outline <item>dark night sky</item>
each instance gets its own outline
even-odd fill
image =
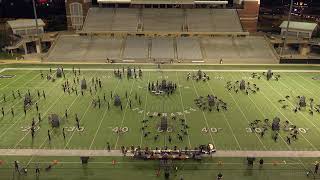
[[[261,0],[261,5],[282,5],[282,1],[286,4],[289,4],[291,0],[265,0]],[[311,6],[316,6],[320,7],[320,0],[294,0],[294,2],[305,2],[309,4],[311,4]]]
[[[0,16],[2,17],[23,18],[33,18],[32,0],[2,0],[0,11]],[[38,15],[41,17],[47,17],[49,16],[61,14],[61,15],[65,14],[64,7],[64,0],[52,0],[53,2],[57,2],[58,8],[47,7],[45,6],[37,7]]]

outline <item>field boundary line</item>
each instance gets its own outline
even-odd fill
[[[211,72],[265,72],[268,70],[264,69],[252,69],[248,70],[238,69],[205,69],[202,71]],[[271,70],[274,72],[290,72],[295,73],[300,72],[305,73],[309,72],[318,73],[320,72],[320,70]],[[161,71],[170,72],[188,72],[193,71],[197,68],[191,69],[179,69],[169,68],[167,69],[161,69]],[[105,69],[101,68],[83,68],[85,69],[81,69],[81,71],[114,71],[114,69],[106,68]],[[49,68],[6,68],[6,70],[49,70]],[[143,71],[157,71],[159,70],[155,68],[153,69],[147,68],[149,69],[143,69]],[[70,71],[73,69],[71,68],[64,68],[64,70]]]

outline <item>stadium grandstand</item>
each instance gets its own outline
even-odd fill
[[[239,4],[240,9],[233,6],[228,6],[229,1],[183,1],[183,3],[176,1],[119,1],[99,0],[100,7],[93,7],[89,1],[67,0],[66,5],[69,30],[76,32],[71,35],[60,35],[53,44],[44,61],[63,62],[134,62],[153,63],[157,62],[168,63],[219,63],[222,59],[224,63],[236,63],[269,64],[278,63],[279,59],[266,38],[262,36],[254,36],[249,34],[256,31],[256,27],[259,5],[259,1],[249,0],[238,2],[232,2],[232,4]],[[126,4],[125,8],[119,5]]]

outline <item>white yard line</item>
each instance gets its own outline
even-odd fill
[[[87,113],[90,108],[91,103],[90,102],[86,109],[84,113],[80,118],[79,123],[81,122],[84,117],[85,117]],[[66,145],[65,143],[64,149],[66,149],[71,141],[71,140],[74,135],[75,131],[73,131],[69,139],[68,138]]]
[[[263,112],[251,98],[249,95],[249,98],[257,108],[259,111],[264,117],[265,119],[266,117],[266,116]],[[279,134],[279,135],[281,139],[290,151],[292,151],[292,148],[289,146],[280,133]],[[300,158],[301,157],[298,157],[298,161],[301,163],[304,168],[307,168],[304,164]],[[264,94],[262,95],[266,98]],[[289,122],[291,123],[290,120]]]
[[[1,73],[7,70],[8,69],[4,68],[0,70],[0,74]]]
[[[25,114],[21,114],[15,122],[2,133],[1,132],[0,138],[6,134],[9,130],[19,122],[20,122],[20,118],[21,120],[22,118],[24,115]],[[56,87],[58,86],[54,86],[48,91],[50,92]],[[40,99],[38,99],[35,103],[39,102]],[[61,84],[58,84],[58,81],[57,84],[59,85]],[[45,81],[44,79],[44,81],[43,84]]]
[[[293,123],[282,113],[280,108],[271,101],[263,92],[264,91],[260,91],[269,102],[275,107],[278,111],[289,123],[293,124],[295,123]],[[301,132],[300,134],[312,147],[313,148],[316,150],[318,149],[304,136]],[[266,85],[267,83],[272,89],[274,91],[277,93],[279,93],[269,84],[270,83],[265,80],[266,81]],[[285,97],[281,95],[279,95],[282,97]]]
[[[107,108],[104,112],[104,113],[101,119],[98,127],[92,140],[90,144],[89,150],[90,149],[91,149],[97,135],[101,127],[102,123],[103,122],[106,115],[109,110]],[[119,79],[117,84],[114,90],[113,89],[113,94],[115,94],[115,92],[118,87],[120,83],[120,79]],[[111,102],[111,99],[108,101]]]
[[[24,77],[33,72],[31,71],[22,75],[18,78],[15,79],[3,87],[0,88],[0,90],[1,90],[16,82],[18,80],[19,80]],[[37,77],[37,76],[38,75],[34,76]]]
[[[304,118],[308,120],[309,123],[310,121],[310,125],[311,124],[316,128],[319,133],[320,131],[320,130],[318,126],[313,123],[310,119],[305,116],[303,112],[299,111],[298,111]],[[313,95],[315,94],[313,93],[307,89],[303,86],[302,86],[294,80],[288,76],[288,78],[289,78],[296,84],[302,88],[309,93]],[[290,89],[288,86],[281,82],[280,82],[281,84],[289,89]],[[292,105],[293,105],[289,100],[288,102]],[[292,98],[294,98],[293,96]]]
[[[77,157],[81,156],[100,157],[123,157],[123,154],[118,150],[111,150],[110,152],[105,150],[70,150],[56,149],[52,150],[48,149],[0,149],[0,156],[27,156],[48,157],[48,156],[52,157],[56,156],[57,157]],[[320,151],[218,151],[209,156],[211,157],[259,157],[268,158],[266,157],[289,158],[320,158]],[[128,153],[127,156],[134,156],[130,153]],[[30,164],[31,160],[29,163]]]
[[[300,111],[297,112],[302,115],[306,120],[309,120],[307,121],[311,123],[309,124],[311,124],[320,132],[319,126],[318,128],[313,122],[308,119],[310,118],[308,118]],[[267,83],[273,90],[274,91],[281,97],[282,97],[282,98],[286,96],[282,94],[277,91],[273,88],[274,87],[270,85],[268,81]],[[289,87],[280,81],[279,82],[288,89],[290,89]],[[289,101],[286,102],[289,102],[292,107],[296,107]],[[303,88],[307,91],[309,90],[305,89],[302,85],[301,87]],[[292,82],[294,82],[298,85],[300,86],[299,84],[294,81]],[[294,98],[293,96],[292,98]]]
[[[209,128],[210,129],[208,122],[208,121],[205,114],[203,110],[201,108],[201,111],[203,115],[204,120],[208,130]],[[215,145],[211,131],[209,130],[209,135],[210,133],[211,140],[215,148],[217,149],[217,146]],[[194,84],[193,79],[192,82],[196,96],[199,97],[199,95]]]
[[[144,112],[143,121],[145,118],[147,109],[147,105],[148,101],[147,100],[149,91],[148,93],[148,87],[146,87],[146,92],[144,93],[146,93],[145,97],[145,101]],[[143,139],[143,132],[141,129],[140,143],[140,147],[142,147]],[[150,74],[151,74],[149,71],[148,75],[148,79],[147,86],[148,86],[150,79]]]
[[[47,109],[42,116],[45,117],[50,110],[55,106],[53,105],[57,105],[55,104],[60,101],[60,100],[65,94],[60,95],[62,96],[58,96],[60,97],[56,99],[48,109],[47,107]],[[22,138],[15,144],[14,148],[15,148],[23,141],[26,136],[30,133],[31,129],[29,130],[28,130]],[[69,110],[79,96],[79,95],[75,98],[74,98],[73,102],[71,104],[68,108],[67,110]],[[36,125],[41,122],[37,121],[36,124]],[[54,87],[56,87],[55,85]],[[42,144],[41,145],[42,147]]]
[[[179,86],[178,88],[179,90],[180,100],[182,108],[182,112],[186,110],[184,106],[183,99],[182,100],[181,86],[179,80],[179,78],[177,73],[176,71],[176,75],[178,86]],[[189,131],[187,128],[186,130],[188,134],[187,138],[188,137],[189,147],[191,150],[192,145],[191,147],[191,143],[190,138]],[[187,119],[185,113],[183,113],[183,114],[186,124],[188,124],[187,121]]]
[[[249,125],[250,122],[247,117],[244,113],[240,107],[238,103],[230,92],[227,93],[231,96],[231,97],[235,103],[237,107],[240,111],[242,115],[246,120],[248,123]],[[265,145],[261,140],[257,134],[255,133],[256,136],[259,141],[265,150],[267,150],[266,146]]]
[[[239,69],[204,69],[204,71],[209,72],[265,72],[268,70],[266,69],[251,69],[247,70]],[[271,70],[274,72],[312,72],[316,73],[320,72],[320,70]],[[194,69],[173,69],[167,68],[169,69],[161,69],[161,71],[174,72],[188,72],[196,70]],[[81,69],[81,71],[114,71],[114,69],[110,69],[106,68],[107,69],[99,68],[83,68],[85,69]],[[6,68],[6,70],[49,70],[49,68]],[[156,69],[143,69],[143,71],[151,71],[151,72],[155,71],[159,71],[159,70],[155,68]],[[64,68],[64,70],[68,70],[66,71],[72,70],[72,68]]]
[[[80,116],[79,124],[80,124],[86,115],[88,111],[90,108],[91,103],[89,103],[85,111],[81,117]],[[77,131],[73,131],[70,137],[67,141],[67,142],[64,147],[64,149],[66,149],[71,141],[71,140],[74,135],[74,133]],[[97,74],[95,73],[93,77]],[[79,95],[80,97],[80,94]]]
[[[318,89],[319,89],[319,86],[315,84],[314,83],[314,82],[309,79],[307,79],[302,76],[298,73],[295,73],[296,75],[300,77],[305,81],[312,85]]]
[[[251,97],[250,98],[250,94],[248,97],[252,103],[253,103],[260,113],[260,115],[261,113],[264,119],[267,118],[266,114],[264,113],[263,112],[258,106],[255,102],[256,101],[253,101]],[[291,150],[292,150],[290,146],[289,146],[279,132],[279,135],[281,139],[290,151]],[[262,95],[266,98],[264,94]]]
[[[36,76],[24,83],[21,87],[23,87],[27,84],[34,80],[37,76],[36,74]],[[18,104],[22,102],[20,101],[19,101],[14,104],[9,107],[13,107],[12,108],[14,107]],[[9,108],[6,112],[6,113],[10,112],[10,110]],[[0,103],[3,102],[3,98],[0,102]],[[43,82],[39,84],[44,84],[44,82]]]
[[[229,129],[230,129],[233,136],[240,150],[242,150],[242,149],[238,140],[236,137],[232,127],[231,126],[225,114],[225,112],[222,112],[222,113],[224,117],[224,119],[229,127]],[[208,81],[206,81],[207,84],[212,94],[215,94],[210,85]]]
[[[74,98],[73,102],[70,104],[67,110],[71,110],[70,109],[75,102],[78,98],[79,97],[82,95],[78,94],[76,98]],[[54,105],[59,101],[57,100],[61,100],[59,99],[65,94],[62,94],[53,104],[53,105],[49,108],[48,109],[46,113],[50,110],[53,106]],[[46,141],[47,143],[48,137],[46,137],[44,141],[40,144],[39,149],[43,148],[42,147],[45,143]],[[28,162],[27,165],[28,166],[33,159],[34,157],[33,155]],[[27,132],[25,136],[28,134]]]
[[[121,124],[119,127],[119,128],[123,126],[124,121],[128,107],[129,103],[128,99],[126,105],[122,119]],[[133,83],[132,83],[129,95],[130,98],[132,93],[132,92],[134,84],[135,84],[136,80],[135,79]],[[115,150],[117,147],[117,146],[120,136],[120,134],[118,134],[114,148]]]

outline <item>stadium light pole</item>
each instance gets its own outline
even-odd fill
[[[40,39],[39,28],[37,14],[35,0],[32,0],[33,5],[33,9],[34,15],[36,26],[36,34],[37,38],[36,43],[36,47],[37,53],[39,53],[40,55],[41,51],[41,43]]]
[[[280,58],[281,58],[283,54],[285,48],[287,44],[287,40],[289,28],[291,16],[291,14],[293,6],[293,0],[291,0],[290,5],[288,16],[287,24],[286,29],[285,36],[282,48],[281,47]]]

